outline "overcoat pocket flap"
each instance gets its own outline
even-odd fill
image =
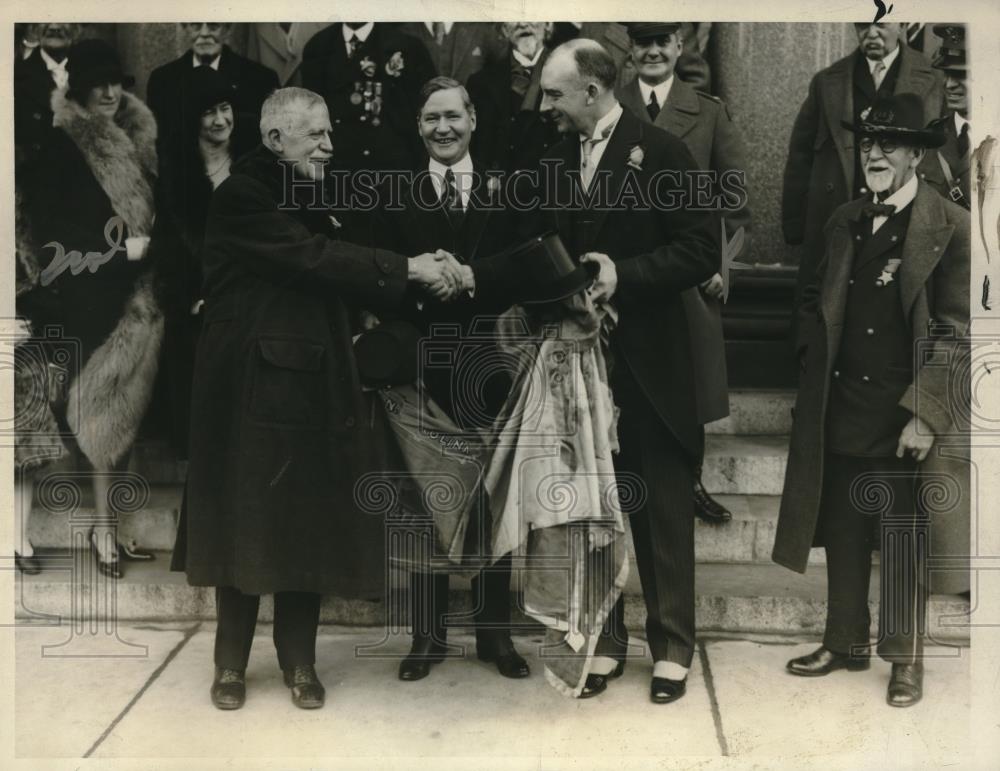
[[[259,349],[264,360],[277,367],[288,369],[306,371],[320,371],[323,367],[324,347],[320,344],[302,340],[276,339],[260,338],[258,342]]]

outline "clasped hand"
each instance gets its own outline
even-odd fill
[[[450,301],[460,294],[474,291],[475,284],[471,268],[458,262],[449,252],[439,249],[433,253],[425,253],[409,259],[409,279],[417,284],[438,301]]]

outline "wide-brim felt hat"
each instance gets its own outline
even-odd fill
[[[935,124],[925,126],[923,122],[923,100],[917,94],[903,93],[880,99],[869,110],[863,111],[858,122],[840,121],[843,127],[860,136],[895,138],[904,144],[927,148],[940,147],[945,141],[945,137],[939,126]]]
[[[599,270],[599,265],[591,262],[583,263],[573,260],[556,232],[548,232],[520,243],[504,252],[512,270],[519,270],[524,279],[520,282],[521,290],[515,300],[520,304],[537,304],[557,302],[586,289],[592,284]]]
[[[196,67],[190,74],[189,80],[185,83],[184,100],[183,108],[189,113],[199,116],[216,105],[227,102],[235,106],[234,102],[236,98],[237,86],[229,80],[226,76],[210,67]]]
[[[418,373],[419,344],[421,336],[420,330],[410,322],[401,320],[385,321],[360,335],[354,343],[354,355],[361,382],[368,386],[379,387],[409,384],[417,381]]]
[[[630,38],[634,40],[640,40],[666,37],[678,31],[681,25],[675,22],[626,22],[624,25],[628,32]]]
[[[66,70],[68,78],[68,87],[75,92],[84,92],[94,87],[111,83],[119,83],[125,88],[131,88],[135,83],[135,79],[124,73],[117,51],[108,43],[97,39],[86,39],[76,43],[67,50]]]

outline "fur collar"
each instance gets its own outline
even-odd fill
[[[150,235],[154,213],[152,185],[157,173],[157,159],[155,145],[157,126],[151,111],[137,97],[123,92],[120,108],[113,119],[90,112],[56,88],[52,95],[51,103],[54,115],[53,125],[65,131],[84,157],[89,168],[109,199],[113,210],[124,220],[130,235]]]

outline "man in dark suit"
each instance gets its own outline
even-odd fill
[[[966,57],[964,25],[935,25],[932,31],[943,40],[931,65],[945,74],[944,91],[946,109],[944,126],[945,142],[936,154],[946,181],[949,198],[967,209],[971,209],[970,186],[971,151]]]
[[[509,174],[519,170],[535,169],[544,153],[559,138],[555,126],[543,119],[539,111],[541,100],[540,75],[549,51],[544,42],[547,24],[543,22],[502,23],[502,32],[509,44],[503,54],[469,79],[468,88],[478,119],[477,130],[473,136],[472,155],[489,169],[501,169]]]
[[[334,164],[337,169],[352,172],[371,169],[384,170],[413,168],[421,154],[420,142],[412,128],[417,109],[420,86],[436,73],[428,52],[420,41],[393,28],[391,24],[371,22],[334,23],[314,36],[304,48],[301,70],[303,86],[320,94],[326,99],[335,132]]]
[[[466,84],[471,76],[478,72],[488,63],[500,57],[504,48],[502,39],[498,33],[496,24],[491,22],[407,22],[400,25],[400,31],[421,41],[429,53],[437,74],[455,79],[458,83]]]
[[[635,22],[627,25],[632,43],[631,57],[638,74],[637,78],[615,92],[621,103],[641,119],[659,127],[682,139],[701,169],[714,172],[717,176],[741,173],[745,176],[737,181],[740,189],[746,190],[745,174],[746,164],[742,138],[732,123],[725,105],[717,98],[698,91],[675,75],[675,67],[683,51],[679,23]],[[698,298],[694,289],[684,293],[696,363],[700,422],[704,424],[728,416],[728,387],[724,370],[725,352],[719,303],[722,296],[722,278],[718,274],[700,288],[709,299]],[[739,259],[749,254],[751,217],[744,193],[744,199],[722,213],[729,242],[741,227],[744,232],[742,249],[734,258]],[[719,523],[730,519],[730,513],[709,495],[701,483],[701,466],[700,462],[695,473],[694,501],[696,514],[706,522]],[[723,188],[717,182],[712,193],[719,197]]]
[[[14,111],[16,164],[30,163],[41,149],[45,137],[52,126],[53,112],[50,104],[52,92],[56,88],[65,89],[67,80],[67,52],[80,33],[80,24],[47,23],[35,25],[39,43],[26,59],[14,61]]]
[[[188,102],[192,84],[192,74],[196,68],[207,66],[217,71],[236,87],[233,108],[236,113],[251,116],[255,122],[260,118],[261,107],[266,97],[279,86],[277,74],[272,70],[236,53],[224,42],[229,33],[231,25],[223,23],[192,22],[180,24],[191,46],[179,58],[152,70],[147,86],[147,102],[157,120],[159,131],[158,136],[161,145],[181,131],[179,106]]]
[[[823,228],[833,210],[844,203],[868,192],[860,167],[860,151],[855,147],[852,134],[841,126],[841,120],[854,121],[879,98],[899,93],[914,93],[922,98],[927,122],[940,116],[942,104],[942,78],[921,54],[901,43],[904,24],[854,24],[859,42],[859,49],[814,75],[792,130],[784,176],[782,206],[782,224],[785,240],[792,245],[803,244],[796,291],[796,306],[801,300],[803,289],[811,280],[824,249]],[[945,187],[943,175],[933,153],[927,153],[917,175],[941,190]]]
[[[826,547],[829,598],[823,645],[811,654],[788,661],[787,671],[798,676],[819,677],[837,670],[860,671],[870,667],[868,599],[872,549],[881,547],[881,594],[877,653],[893,665],[886,698],[891,706],[909,707],[921,699],[923,676],[922,648],[927,597],[925,557],[932,552],[936,507],[945,521],[961,520],[963,486],[954,467],[946,471],[941,464],[961,440],[961,416],[969,413],[968,391],[954,386],[964,382],[962,346],[969,327],[970,225],[969,212],[938,194],[916,174],[926,149],[939,146],[943,138],[938,130],[924,129],[926,108],[914,93],[881,98],[853,128],[862,156],[865,184],[875,194],[839,206],[827,224],[825,254],[800,310],[798,347],[803,366],[773,555],[777,563],[804,573],[811,545]],[[922,477],[949,490],[946,502],[920,486]],[[930,336],[933,324],[952,329]],[[934,443],[951,445],[940,455]]]
[[[655,663],[650,698],[661,703],[682,697],[695,646],[693,466],[701,453],[702,434],[698,423],[690,341],[680,293],[709,279],[720,267],[712,213],[690,209],[684,189],[697,166],[681,140],[639,119],[619,104],[613,92],[618,72],[609,53],[593,40],[579,39],[565,44],[552,52],[542,72],[543,109],[565,136],[543,159],[541,175],[546,226],[558,232],[571,254],[599,264],[600,272],[591,293],[596,302],[608,301],[619,311],[618,325],[611,338],[611,386],[621,412],[617,430],[621,448],[615,464],[617,473],[641,478],[640,504],[629,514],[647,613],[647,639]],[[622,598],[612,611],[583,694],[588,697],[605,690],[608,676],[623,669],[627,641]]]
[[[454,362],[450,368],[423,368],[420,376],[428,392],[462,430],[473,430],[498,415],[510,386],[509,377],[501,371],[479,378],[473,388],[455,379],[469,370],[468,361],[485,361],[481,346],[494,347],[491,337],[482,327],[487,315],[497,315],[510,305],[509,297],[522,274],[503,267],[502,251],[515,233],[507,211],[500,205],[499,187],[489,184],[484,168],[473,161],[468,149],[478,118],[465,88],[452,78],[436,77],[423,86],[417,127],[427,153],[424,165],[418,168],[411,184],[402,190],[401,207],[394,212],[383,206],[376,232],[380,244],[406,255],[445,250],[459,260],[467,277],[466,295],[447,303],[425,302],[408,314],[426,336],[435,324],[446,323],[460,325]],[[528,677],[529,666],[515,650],[509,633],[511,558],[507,554],[472,580],[475,601],[477,656],[482,660],[495,662],[501,675],[512,678]],[[428,676],[431,664],[440,662],[445,654],[449,575],[442,572],[412,571],[409,578],[414,641],[410,652],[399,666],[399,679],[410,682]],[[491,532],[487,515],[475,526],[478,532]]]

